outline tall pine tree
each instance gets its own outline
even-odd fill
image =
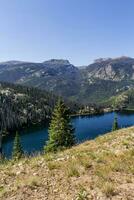
[[[20,137],[17,131],[16,134],[14,141],[13,151],[12,155],[13,159],[17,160],[21,158],[22,157],[24,152],[23,151],[20,140]]]
[[[64,102],[60,99],[59,99],[53,113],[52,118],[49,129],[49,139],[46,146],[45,147],[45,152],[49,152],[52,151],[54,152],[61,149],[73,146],[75,143],[74,129],[72,126],[70,119],[70,114],[69,109],[65,106]]]
[[[112,131],[115,131],[119,129],[117,117],[115,114],[114,119],[113,126],[112,127]]]

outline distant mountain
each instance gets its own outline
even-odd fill
[[[83,99],[86,99],[91,102],[99,103],[103,103],[107,101],[110,97],[115,96],[134,87],[134,60],[133,58],[125,57],[121,57],[117,58],[113,58],[115,59],[110,58],[104,59],[103,58],[95,60],[96,61],[85,68],[85,69],[81,70],[83,84],[82,87],[82,91],[84,91],[84,95]]]
[[[125,57],[113,58],[101,58],[96,60],[91,64],[87,66],[81,67],[77,67],[73,65],[67,60],[57,59],[53,59],[40,63],[36,63],[16,61],[12,61],[0,63],[0,81],[3,81],[20,84],[28,86],[32,86],[38,88],[43,89],[54,92],[55,94],[63,96],[65,98],[86,104],[91,103],[96,103],[100,104],[106,101],[113,96],[120,94],[125,91],[134,87],[134,58]]]
[[[134,80],[134,59],[132,58],[127,57],[123,56],[125,57],[121,57],[113,59],[110,58],[106,59],[97,59],[94,63],[87,66],[85,70],[87,75],[88,79],[97,78],[98,78],[102,80],[106,80],[119,81],[128,79],[129,80]]]
[[[79,80],[80,76],[79,69],[68,62],[70,61],[65,60],[61,60],[51,59],[53,60],[46,61],[42,63],[38,63],[20,62],[14,62],[16,61],[10,62],[0,63],[0,81],[10,82],[13,83],[17,83],[29,86],[33,86],[41,89],[45,89],[50,91],[54,91],[57,95],[62,95],[68,97],[69,94],[69,96],[76,95],[79,91]]]

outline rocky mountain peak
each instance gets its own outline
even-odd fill
[[[50,65],[71,65],[69,61],[68,60],[60,59],[51,59],[42,63],[47,65],[49,64]]]
[[[113,59],[111,58],[97,58],[99,59],[95,59],[94,62],[95,63],[100,63],[106,61],[111,61]]]

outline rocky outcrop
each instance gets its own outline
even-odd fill
[[[127,57],[120,57],[118,58],[107,58],[105,59],[103,58],[95,60],[95,62],[87,66],[81,67],[76,67],[67,60],[59,59],[53,59],[40,63],[36,63],[16,61],[11,61],[0,63],[0,81],[15,83],[39,88],[54,92],[56,95],[60,95],[66,98],[77,101],[87,103],[99,102],[103,95],[105,99],[117,94],[117,90],[120,91],[124,88],[129,87],[134,87],[134,59]]]
[[[119,81],[127,79],[132,80],[134,80],[134,60],[133,58],[125,57],[119,57],[121,58],[109,59],[111,58],[105,59],[101,59],[97,60],[92,64],[88,66],[87,67],[85,70],[88,78],[95,78],[103,80],[108,80]]]

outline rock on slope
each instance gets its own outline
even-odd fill
[[[43,155],[32,158],[25,158],[16,163],[10,161],[4,164],[0,165],[0,194],[1,200],[26,200],[24,199],[33,200],[79,200],[83,199],[104,200],[116,200],[120,199],[127,200],[134,200],[134,131],[134,127],[132,127],[107,134],[91,141],[88,141],[84,143],[65,151],[54,154]]]
[[[95,60],[95,62],[94,63],[89,65],[86,69],[87,74],[88,78],[98,78],[103,80],[107,80],[118,81],[129,79],[129,80],[133,80],[134,78],[134,59],[124,56],[122,57],[116,58],[112,59],[112,58],[103,59],[103,58]]]
[[[80,67],[76,67],[67,60],[63,60],[53,59],[46,61],[42,63],[32,63],[28,62],[12,61],[0,63],[0,81],[3,81],[17,83],[29,86],[32,86],[50,91],[52,91],[58,95],[62,95],[63,97],[68,98],[75,101],[87,104],[90,103],[100,103],[104,101],[109,99],[111,96],[116,95],[130,88],[134,87],[134,59],[127,57],[122,57],[118,58],[98,59],[92,64],[88,66]]]
[[[57,95],[61,95],[65,96],[70,95],[75,95],[76,91],[77,93],[79,88],[78,89],[79,72],[78,68],[77,68],[68,62],[70,61],[65,60],[61,60],[51,59],[53,60],[46,61],[42,63],[36,63],[13,61],[2,63],[0,63],[0,79],[1,81],[17,83],[29,86],[33,86],[41,89],[45,89],[50,91],[54,91]]]

